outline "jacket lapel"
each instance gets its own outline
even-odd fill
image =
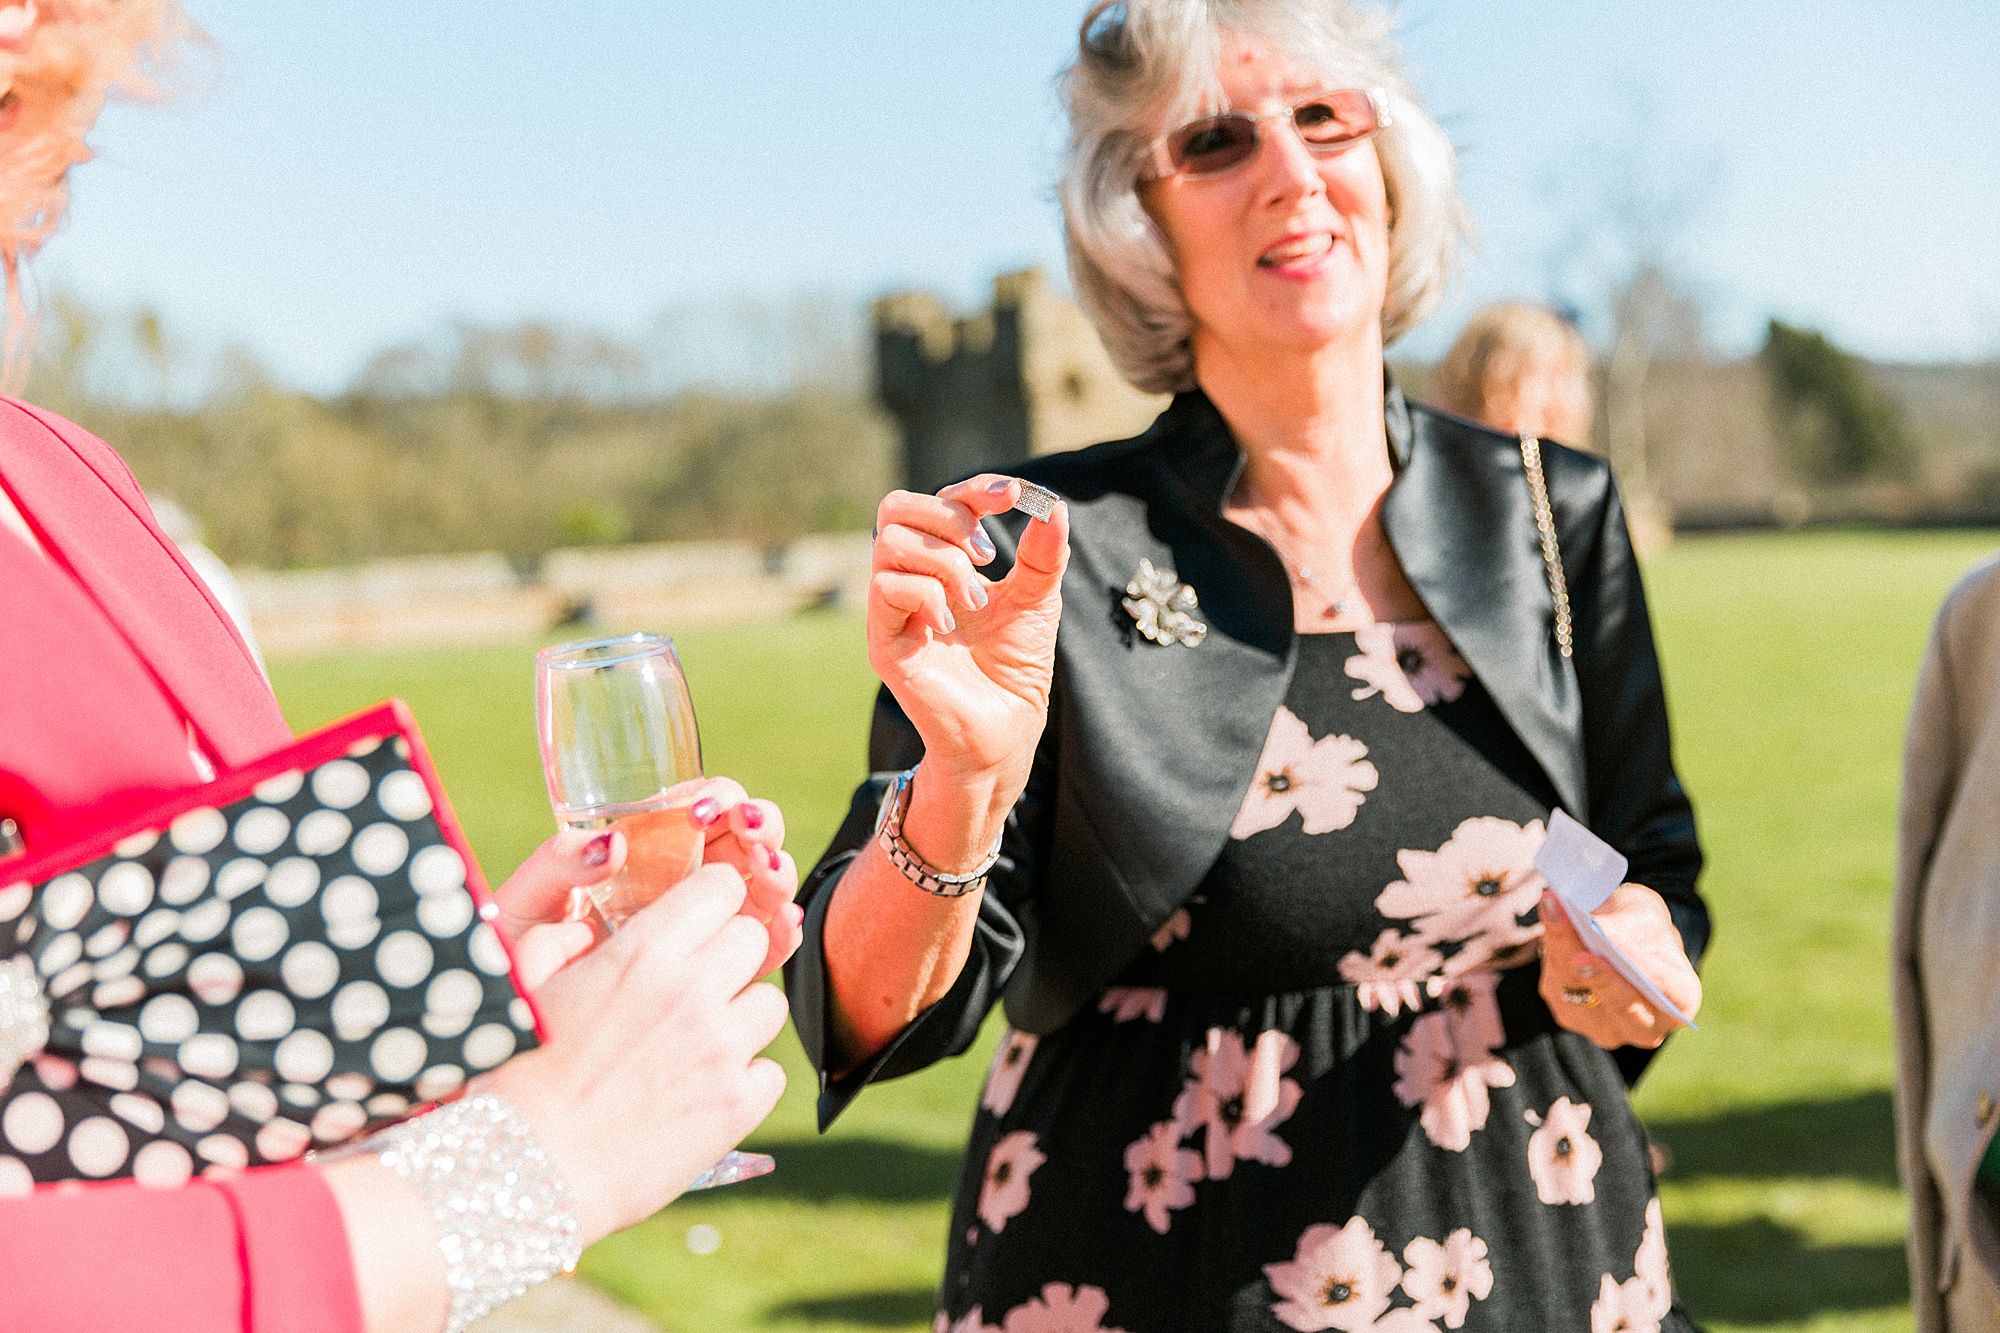
[[[1428,412],[1405,412],[1400,469],[1381,506],[1385,532],[1407,578],[1550,779],[1570,814],[1587,824],[1590,818],[1581,752],[1574,739],[1582,734],[1580,693],[1572,663],[1560,655],[1553,632],[1553,611],[1527,487],[1518,457],[1494,448],[1490,437]]]
[[[1157,424],[1161,448],[1140,452],[1116,488],[1093,492],[1061,479],[1075,516],[1058,661],[1058,699],[1089,700],[1088,715],[1060,707],[1051,721],[1062,763],[1054,810],[1053,848],[1063,859],[1064,890],[1035,902],[1021,922],[1031,942],[1006,992],[1010,1020],[1026,1031],[1052,1031],[1108,984],[1208,872],[1225,842],[1291,676],[1293,650],[1291,593],[1281,565],[1262,541],[1222,519],[1220,508],[1241,458],[1219,415],[1201,394],[1183,394]],[[1141,637],[1121,602],[1142,557],[1194,589],[1207,634],[1197,647],[1156,644]]]
[[[1225,844],[1295,666],[1294,607],[1284,566],[1267,543],[1221,516],[1244,459],[1220,414],[1202,393],[1181,394],[1127,460],[1050,478],[1070,499],[1075,520],[1058,659],[1058,697],[1089,700],[1087,717],[1061,709],[1052,719],[1062,775],[1054,809],[1053,853],[1063,859],[1064,891],[1023,905],[1021,925],[1030,942],[1006,992],[1010,1020],[1027,1032],[1051,1032],[1100,992],[1208,873]],[[1555,649],[1550,601],[1519,461],[1485,435],[1408,406],[1392,383],[1384,393],[1385,424],[1398,471],[1383,504],[1384,527],[1410,581],[1578,819],[1588,819],[1581,761],[1571,738],[1581,733],[1574,671]],[[1139,636],[1120,601],[1141,557],[1195,589],[1207,634],[1198,647],[1154,644]]]
[[[229,619],[171,541],[157,528],[135,483],[113,451],[74,425],[16,400],[0,400],[0,476],[52,559],[70,574],[132,648],[211,752],[227,767],[243,766],[292,740],[268,686]]]

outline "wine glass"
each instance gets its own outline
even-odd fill
[[[627,857],[619,872],[587,889],[610,932],[701,866],[705,836],[688,814],[694,796],[674,791],[702,776],[699,735],[690,694],[672,641],[657,635],[640,633],[553,646],[539,651],[536,661],[537,730],[546,784],[560,825],[597,832],[613,828],[626,837]],[[699,1189],[746,1179],[769,1172],[775,1163],[766,1155],[731,1152],[689,1187]]]

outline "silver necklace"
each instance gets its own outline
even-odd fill
[[[1316,597],[1328,599],[1322,615],[1328,619],[1344,618],[1353,607],[1355,598],[1359,590],[1358,582],[1351,581],[1344,591],[1337,596],[1328,596],[1317,584],[1310,568],[1289,555],[1267,526],[1262,516],[1252,509],[1245,508],[1240,511],[1249,519],[1259,535],[1263,537],[1277,555],[1290,580]]]

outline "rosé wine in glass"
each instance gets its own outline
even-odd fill
[[[670,640],[656,635],[634,634],[553,646],[539,652],[536,661],[537,728],[545,778],[557,818],[564,827],[625,834],[627,857],[618,873],[586,890],[600,918],[611,932],[701,866],[706,835],[690,818],[691,797],[677,790],[702,776],[699,734],[682,666]],[[690,1186],[697,1189],[748,1179],[768,1172],[775,1165],[767,1155],[732,1152]]]

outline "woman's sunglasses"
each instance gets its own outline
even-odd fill
[[[1321,93],[1282,110],[1259,114],[1234,110],[1198,119],[1156,139],[1151,145],[1152,171],[1145,179],[1154,180],[1177,174],[1192,178],[1208,178],[1228,173],[1253,159],[1260,149],[1263,121],[1288,120],[1309,152],[1317,156],[1332,156],[1370,137],[1393,124],[1385,110],[1382,90],[1345,89]]]

